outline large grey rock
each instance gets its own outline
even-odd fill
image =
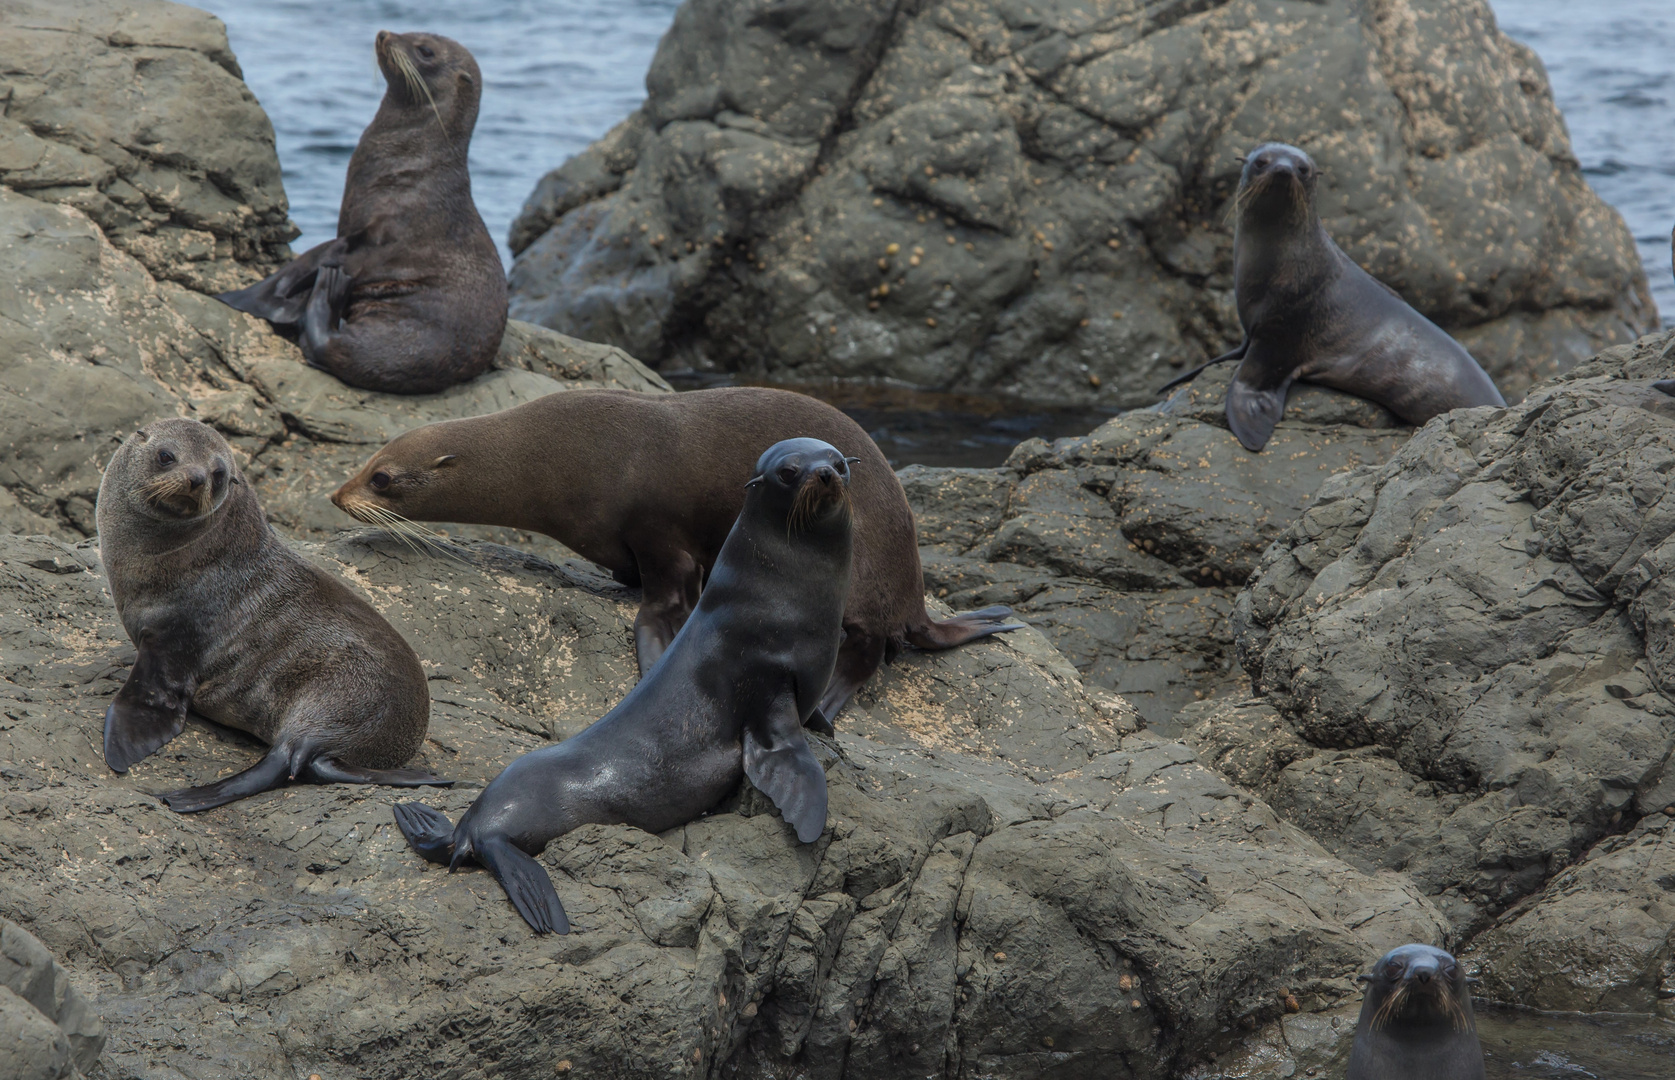
[[[1195,725],[1188,740],[1229,777],[1262,793],[1278,811],[1358,868],[1403,871],[1469,936],[1501,922],[1476,945],[1497,992],[1521,1002],[1560,1009],[1650,1009],[1667,980],[1670,948],[1662,870],[1665,807],[1675,804],[1675,668],[1670,667],[1675,526],[1669,480],[1675,457],[1675,400],[1649,385],[1675,371],[1675,335],[1663,334],[1610,350],[1508,409],[1462,410],[1433,420],[1385,465],[1354,470],[1326,481],[1314,503],[1269,549],[1234,610],[1236,645],[1260,699],[1198,706],[1182,719]]]
[[[660,379],[614,347],[585,344],[527,324],[511,324],[493,373],[439,395],[405,397],[356,391],[302,364],[300,351],[259,320],[233,311],[205,294],[254,281],[287,257],[291,235],[270,124],[241,80],[221,23],[205,12],[156,1],[116,6],[79,1],[14,0],[0,9],[0,102],[0,279],[0,440],[10,451],[0,462],[0,529],[76,538],[93,532],[92,507],[103,465],[131,428],[164,415],[197,415],[229,435],[275,523],[301,534],[333,529],[347,522],[323,500],[379,443],[419,423],[498,408],[571,386],[609,385],[648,390],[667,389]]]
[[[12,1080],[54,1080],[79,1076],[97,1063],[105,1045],[104,1026],[84,996],[71,984],[70,977],[41,942],[18,924],[0,917],[0,1075]]]
[[[961,0],[915,5],[853,0],[810,6],[759,0],[691,0],[680,8],[647,74],[647,102],[615,130],[541,180],[511,231],[513,314],[587,339],[613,342],[654,364],[726,369],[779,379],[888,376],[927,386],[1002,390],[1035,399],[1141,406],[1172,373],[1235,345],[1229,207],[1244,152],[1270,138],[1304,145],[1324,168],[1320,205],[1327,229],[1356,260],[1465,342],[1514,400],[1533,382],[1659,325],[1628,229],[1585,184],[1537,56],[1498,31],[1488,1]]]
[[[1221,402],[1231,372],[1223,366],[1177,392],[1158,409],[1124,413],[1085,437],[1023,443],[1000,470],[909,467],[899,473],[918,521],[927,586],[956,608],[1008,603],[1044,632],[1090,683],[1120,692],[1160,731],[1176,733],[1175,716],[1186,703],[1243,688],[1243,673],[1234,661],[1228,624],[1235,587],[1246,581],[1266,547],[1300,514],[1323,481],[1342,471],[1387,460],[1411,433],[1379,406],[1323,388],[1298,387],[1270,445],[1260,455],[1247,452],[1226,428]]]
[[[818,743],[831,795],[830,830],[817,845],[799,846],[769,805],[747,787],[712,814],[658,837],[626,827],[586,827],[556,841],[542,858],[580,931],[566,938],[534,939],[485,872],[444,873],[405,849],[389,809],[414,793],[380,788],[297,786],[201,815],[174,815],[148,794],[245,767],[260,751],[246,736],[196,721],[162,752],[120,777],[104,769],[98,750],[102,711],[134,655],[111,611],[91,545],[0,535],[0,916],[23,919],[90,994],[113,1031],[105,1075],[466,1075],[490,1059],[501,1077],[551,1076],[560,1061],[589,1076],[1031,1077],[1175,1076],[1224,1026],[1240,1032],[1283,1013],[1282,986],[1316,1009],[1354,997],[1354,972],[1394,942],[1441,939],[1442,918],[1401,876],[1352,870],[1179,745],[1142,730],[1119,697],[1089,691],[1039,634],[1026,630],[943,654],[906,653],[843,714],[839,739]],[[421,763],[462,782],[423,798],[456,816],[511,757],[590,724],[633,683],[632,594],[579,562],[557,565],[491,545],[466,546],[460,560],[422,556],[368,533],[302,550],[366,597],[411,640],[431,675],[433,719]]]

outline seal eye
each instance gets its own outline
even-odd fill
[[[430,60],[434,58],[434,51],[428,46],[422,44],[417,47],[417,51],[422,58],[426,60]]]
[[[795,482],[799,474],[799,470],[796,467],[787,465],[780,470],[779,475],[782,482],[789,485]]]
[[[1399,962],[1394,961],[1386,966],[1385,973],[1388,978],[1394,979],[1399,977],[1403,971],[1403,965]]]
[[[377,490],[382,491],[389,488],[391,481],[391,477],[387,472],[379,471],[374,473],[371,479],[372,486]]]
[[[165,467],[172,465],[176,461],[176,457],[173,453],[166,449],[160,449],[157,453],[157,461],[160,466]]]

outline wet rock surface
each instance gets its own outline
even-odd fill
[[[1261,698],[1200,704],[1182,714],[1188,741],[1229,778],[1264,795],[1279,813],[1363,871],[1399,870],[1438,903],[1485,972],[1487,994],[1545,1008],[1650,1012],[1667,1006],[1672,955],[1666,807],[1675,806],[1675,686],[1668,661],[1675,520],[1666,483],[1675,459],[1675,400],[1649,385],[1675,371],[1675,335],[1663,334],[1605,352],[1508,409],[1460,410],[1425,425],[1388,463],[1335,475],[1266,555],[1234,608],[1236,649]]]
[[[1323,481],[1336,473],[1387,460],[1412,433],[1379,406],[1324,388],[1298,387],[1270,445],[1259,455],[1245,450],[1226,428],[1222,405],[1231,372],[1225,364],[1178,391],[1158,409],[1123,413],[1084,437],[1023,442],[1000,470],[910,467],[899,472],[918,521],[927,586],[955,609],[1007,603],[1044,632],[1091,684],[1117,691],[1133,702],[1153,729],[1174,735],[1178,710],[1195,700],[1240,690],[1244,676],[1233,656],[1229,626],[1235,591],[1257,567],[1263,550],[1301,513]]]
[[[840,717],[838,739],[818,743],[832,798],[831,828],[818,844],[804,846],[749,787],[707,817],[660,836],[592,825],[557,840],[543,857],[580,933],[536,940],[484,872],[449,874],[406,851],[389,809],[413,793],[377,788],[297,786],[194,817],[173,814],[148,794],[244,768],[261,752],[246,736],[201,722],[124,777],[105,770],[98,751],[102,712],[134,656],[110,608],[91,545],[0,535],[0,761],[0,915],[20,920],[59,957],[111,1026],[106,1075],[129,1077],[301,1070],[370,1077],[471,1071],[490,1058],[501,1076],[547,1076],[561,1060],[590,1075],[898,1076],[1171,1076],[1227,1027],[1238,1032],[1282,1011],[1281,985],[1315,1008],[1352,996],[1356,968],[1391,943],[1439,936],[1442,917],[1399,876],[1353,871],[1179,744],[1142,730],[1121,699],[1087,690],[1039,634],[1028,630],[942,654],[905,654]],[[456,816],[511,757],[581,729],[612,705],[633,681],[632,595],[582,563],[553,564],[495,545],[470,545],[457,560],[417,555],[374,533],[303,550],[363,594],[413,642],[432,678],[433,720],[419,763],[462,782],[424,799]]]
[[[917,6],[861,0],[809,8],[752,0],[692,0],[680,9],[647,75],[648,98],[640,111],[540,182],[511,231],[513,314],[591,340],[610,341],[663,368],[719,368],[779,379],[889,376],[927,387],[1000,390],[1043,401],[1143,406],[1173,373],[1236,345],[1228,208],[1244,152],[1274,138],[1308,149],[1325,172],[1319,201],[1326,228],[1353,258],[1465,343],[1513,400],[1535,381],[1658,325],[1627,227],[1585,184],[1536,54],[1499,33],[1486,0],[1284,3],[1273,0],[1034,2],[959,0]]]
[[[442,394],[409,397],[358,392],[303,364],[300,351],[260,321],[227,308],[209,294],[255,281],[289,257],[289,224],[270,123],[240,79],[220,21],[194,9],[156,2],[128,6],[24,0],[0,12],[0,103],[0,279],[0,386],[0,439],[11,451],[0,463],[0,528],[77,539],[93,532],[92,508],[103,465],[132,428],[163,415],[197,415],[227,434],[272,519],[289,531],[307,534],[340,528],[347,521],[323,500],[387,438],[421,423],[500,408],[574,385],[666,390],[660,379],[616,348],[579,342],[527,324],[510,325],[494,372]]]

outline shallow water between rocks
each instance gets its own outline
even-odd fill
[[[1480,1040],[1485,1050],[1487,1080],[1668,1080],[1675,1075],[1675,1022],[1637,1014],[1557,1014],[1482,1005],[1476,1010]]]

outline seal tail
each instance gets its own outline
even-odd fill
[[[1009,607],[997,605],[957,615],[942,621],[933,620],[926,614],[921,624],[908,627],[906,634],[908,642],[921,649],[934,651],[949,649],[992,634],[1023,628],[1024,624],[1011,619],[1012,611]]]
[[[427,861],[443,865],[450,865],[454,844],[454,828],[448,818],[436,810],[419,802],[397,804],[393,809],[396,823],[411,847]]]
[[[494,874],[517,911],[537,934],[569,934],[569,921],[546,870],[536,861],[503,836],[493,836],[482,840],[474,849],[474,857]]]

